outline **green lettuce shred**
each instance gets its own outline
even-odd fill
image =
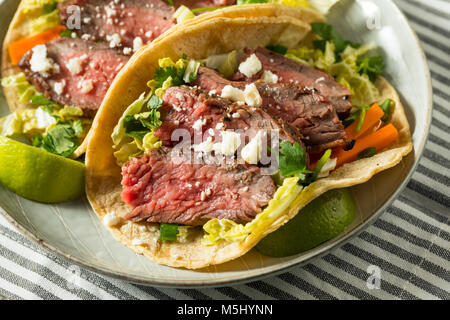
[[[255,219],[245,225],[226,219],[218,219],[216,218],[208,221],[203,227],[205,235],[202,241],[205,245],[214,245],[223,240],[230,242],[236,241],[239,242],[245,240],[249,234],[258,234],[263,233],[266,228],[280,217],[285,214],[291,203],[295,200],[302,190],[302,186],[298,184],[299,180],[299,177],[296,176],[284,179],[283,183],[277,190],[273,198],[265,209],[255,217]]]
[[[304,47],[297,49],[291,49],[286,52],[286,57],[304,64],[315,67],[322,70],[335,78],[338,83],[349,89],[352,94],[352,105],[359,107],[363,105],[370,104],[379,99],[380,95],[379,91],[371,80],[367,74],[360,74],[357,63],[358,57],[360,57],[376,46],[369,44],[356,48],[348,45],[340,55],[340,62],[335,55],[335,44],[331,41],[327,41],[325,45],[325,50],[316,49],[312,49]]]
[[[57,26],[61,24],[59,17],[57,8],[51,12],[43,15],[37,18],[32,21],[31,22],[29,26],[31,35],[32,34],[39,33],[46,30]]]
[[[6,77],[1,80],[1,85],[6,88],[14,88],[17,90],[19,97],[19,102],[24,104],[29,103],[32,97],[40,93],[28,82],[24,73],[19,73],[17,74]]]

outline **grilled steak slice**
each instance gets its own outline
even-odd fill
[[[58,4],[60,19],[66,26],[71,27],[70,23],[70,18],[73,13],[68,7],[75,5],[81,7],[81,28],[72,28],[82,39],[107,41],[111,47],[121,48],[125,53],[132,53],[133,46],[136,50],[143,44],[150,42],[176,23],[173,17],[174,9],[166,1],[158,0],[72,0],[67,2],[63,2]]]
[[[296,85],[292,83],[287,83],[268,84],[258,81],[255,84],[259,92],[262,99],[261,109],[276,119],[282,121],[299,130],[302,136],[294,136],[298,142],[300,138],[308,148],[308,152],[313,153],[318,153],[330,147],[344,146],[346,138],[344,128],[336,113],[334,107],[330,104],[320,95],[313,90],[305,88],[301,89]],[[222,77],[212,69],[201,67],[200,66],[195,84],[206,90],[215,90],[219,95],[225,85],[231,85],[240,89],[244,89],[247,82],[234,81],[230,81]]]
[[[216,95],[209,95],[198,89],[192,89],[184,87],[170,87],[165,93],[163,97],[163,123],[154,134],[166,145],[173,146],[177,141],[171,141],[172,134],[175,129],[184,129],[188,131],[193,140],[197,131],[200,133],[203,140],[209,137],[212,128],[215,142],[220,137],[219,130],[224,130],[231,129],[244,131],[249,139],[253,138],[257,131],[261,129],[265,130],[269,133],[274,130],[278,130],[279,136],[281,140],[294,141],[291,135],[298,135],[298,131],[281,121],[281,125],[268,114],[259,108],[247,108],[231,101],[220,97]],[[195,130],[197,120],[202,122],[201,132],[199,129]]]
[[[126,218],[136,222],[144,220],[149,222],[172,223],[195,226],[201,225],[214,218],[229,219],[239,223],[251,221],[273,197],[276,189],[271,177],[261,175],[259,167],[239,165],[224,166],[184,163],[170,154],[170,148],[163,147],[153,150],[148,154],[131,160],[122,167],[122,183],[123,187],[122,198],[133,210],[127,214]]]
[[[80,39],[64,38],[59,38],[45,45],[47,50],[47,58],[53,59],[54,67],[52,72],[45,73],[33,72],[31,60],[33,56],[33,49],[24,55],[19,64],[20,67],[26,75],[29,82],[33,85],[48,98],[60,104],[75,106],[85,109],[97,110],[101,103],[109,87],[117,74],[127,61],[127,57],[110,48],[105,44]]]
[[[293,82],[301,87],[314,88],[330,103],[334,106],[341,119],[346,118],[352,106],[350,100],[351,95],[350,91],[338,83],[330,76],[323,72],[312,67],[307,66],[297,62],[262,47],[255,49],[245,48],[246,56],[256,54],[262,65],[262,70],[250,80],[246,76],[239,72],[232,76],[232,80],[241,81],[253,81],[259,78],[264,70],[270,71],[278,76],[280,82],[288,83]]]

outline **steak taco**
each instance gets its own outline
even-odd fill
[[[202,13],[200,17],[203,21],[208,15],[219,16],[234,16],[240,13],[234,8],[235,0],[207,0],[185,1],[144,0],[23,0],[19,5],[3,44],[2,62],[2,84],[12,114],[0,120],[1,135],[8,136],[23,135],[35,145],[53,153],[76,158],[83,154],[86,148],[88,133],[94,117],[112,81],[133,53],[175,27],[184,23],[195,24],[195,16]],[[275,15],[281,13],[301,17],[307,21],[316,20],[317,12],[307,8],[300,2],[288,10],[283,6],[265,4],[257,7],[245,6],[244,12],[253,15]],[[231,6],[225,10],[210,11],[224,6]],[[55,140],[61,142],[54,147]]]
[[[396,166],[412,148],[408,122],[396,91],[380,74],[383,70],[383,58],[369,55],[374,46],[346,41],[320,17],[316,22],[306,22],[287,15],[269,17],[240,15],[233,17],[212,17],[175,30],[163,39],[152,43],[135,54],[115,79],[93,123],[93,133],[86,152],[86,190],[89,201],[103,223],[119,241],[157,263],[175,267],[194,269],[222,263],[244,255],[264,237],[290,220],[307,204],[328,190],[356,185],[365,182],[378,172]]]

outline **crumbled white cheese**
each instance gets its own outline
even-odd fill
[[[226,98],[228,98],[234,101],[244,101],[244,92],[241,90],[230,85],[226,85],[222,90],[222,92],[221,97]]]
[[[82,56],[70,59],[66,65],[67,69],[74,75],[78,74],[83,70],[82,63],[83,61],[87,59],[88,56],[86,54],[82,55]]]
[[[36,124],[36,128],[39,129],[46,129],[52,124],[56,123],[56,122],[55,118],[45,111],[40,107],[38,107],[35,112]]]
[[[145,34],[146,37],[148,38],[152,37],[153,33],[152,31],[147,31]]]
[[[119,47],[121,44],[121,38],[119,34],[118,33],[114,33],[114,34],[105,36],[108,42],[109,40],[109,47],[112,48]]]
[[[192,126],[194,130],[201,130],[203,125],[207,124],[206,123],[206,119],[200,119],[196,120],[194,124]]]
[[[246,104],[252,107],[257,107],[261,106],[262,102],[262,99],[254,83],[253,83],[246,85],[244,92],[244,99]]]
[[[274,84],[278,82],[278,76],[270,71],[266,70],[265,70],[262,75],[261,80],[266,83],[270,84]]]
[[[317,79],[316,78],[315,83],[319,83],[320,82],[325,81],[325,78],[323,77],[321,77]]]
[[[90,92],[92,91],[94,87],[93,82],[91,79],[86,79],[88,80],[82,80],[78,85],[78,86],[81,90],[81,93],[85,94]]]
[[[251,77],[257,73],[262,69],[262,65],[260,61],[256,55],[252,54],[243,62],[239,65],[239,71],[246,76],[250,78]]]
[[[131,245],[141,246],[147,243],[143,240],[138,238],[134,238],[131,243],[133,244]]]
[[[55,69],[55,65],[53,60],[52,59],[47,57],[47,47],[44,45],[38,45],[32,48],[32,56],[30,60],[30,67],[33,72],[43,73],[45,74],[50,71]]]
[[[127,47],[126,46],[123,50],[123,53],[126,55],[131,54],[132,50],[131,48]]]
[[[226,155],[233,155],[236,151],[237,150],[241,143],[240,135],[237,133],[230,131],[221,131],[222,141],[219,143],[215,143],[213,147],[214,151],[221,154]]]
[[[240,118],[240,113],[236,112],[232,114],[232,118]]]
[[[84,19],[83,17],[83,22],[87,24],[89,24],[91,22],[91,18],[89,17],[85,17]]]
[[[210,152],[213,150],[214,144],[211,137],[208,137],[207,139],[199,144],[193,146],[194,151],[199,152],[209,153]]]
[[[113,212],[108,212],[104,215],[103,220],[103,222],[106,226],[111,227],[116,225],[120,222],[120,218]]]
[[[62,82],[55,82],[53,86],[53,88],[56,94],[61,95],[63,92],[66,84],[65,80],[60,81]]]
[[[328,176],[330,172],[331,171],[335,169],[337,162],[337,158],[332,158],[334,159],[329,158],[324,165],[321,170],[318,176],[318,178],[323,178]]]
[[[220,130],[224,127],[224,123],[223,122],[219,122],[219,124],[218,122],[215,128],[217,129],[215,130]]]
[[[242,158],[248,163],[251,164],[256,164],[259,162],[261,150],[262,148],[262,132],[258,131],[257,135],[246,145],[242,148],[241,153]]]
[[[140,37],[136,37],[135,39],[134,37],[133,44],[133,51],[135,52],[139,50],[144,45],[143,41]]]

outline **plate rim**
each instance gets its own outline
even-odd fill
[[[214,288],[218,287],[242,284],[271,277],[288,271],[294,268],[302,266],[314,259],[320,258],[331,250],[339,247],[353,238],[357,236],[374,222],[393,202],[406,187],[421,160],[430,131],[433,107],[433,91],[431,81],[431,75],[428,63],[419,39],[417,35],[411,26],[408,19],[393,0],[388,0],[405,22],[408,30],[412,34],[424,64],[424,71],[426,76],[428,100],[427,107],[427,115],[424,134],[417,150],[417,156],[407,175],[395,192],[367,219],[348,233],[339,238],[331,239],[318,247],[311,249],[311,256],[304,258],[300,257],[284,262],[285,266],[277,268],[277,264],[273,265],[271,270],[249,276],[239,275],[232,279],[211,279],[170,281],[145,278],[130,275],[126,273],[113,271],[107,268],[69,254],[42,239],[13,218],[4,208],[0,206],[0,214],[23,235],[48,251],[69,262],[80,266],[90,271],[101,274],[106,276],[136,284],[152,286],[162,288]]]

